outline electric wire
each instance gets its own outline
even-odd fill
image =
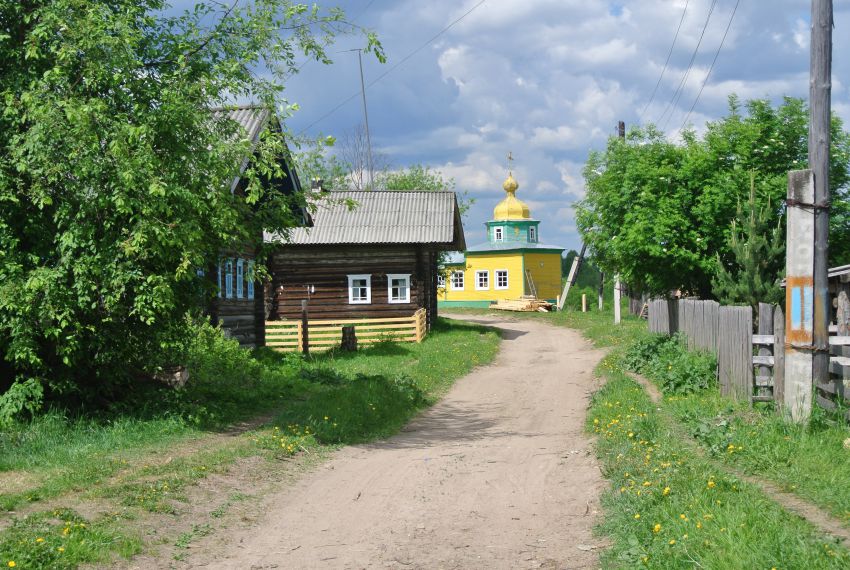
[[[681,96],[683,89],[694,63],[709,23],[712,14],[717,3],[717,0],[712,0],[705,22],[698,41],[688,65],[676,90],[664,111],[659,117],[656,122],[657,125],[677,103]],[[666,128],[666,125],[672,115],[672,111],[670,116],[668,116],[662,129]]]
[[[409,53],[395,64],[386,70],[376,78],[367,83],[367,87],[371,87],[432,43],[479,7],[487,1],[481,0],[467,11],[449,24],[424,43]],[[298,136],[299,136],[314,126],[332,115],[346,104],[361,94],[361,90],[358,90],[335,106],[329,111],[299,131]]]
[[[686,0],[685,6],[684,8],[669,51],[660,75],[651,95],[649,100],[640,115],[642,119],[645,116],[646,112],[653,101],[667,68],[686,14],[689,0]]]
[[[684,129],[690,117],[698,102],[711,74],[722,49],[731,26],[740,2],[740,0],[736,0],[736,2],[719,45],[715,53],[713,60],[705,77],[698,93],[679,130],[680,133]]]

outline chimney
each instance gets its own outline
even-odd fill
[[[311,193],[320,193],[324,191],[323,187],[323,180],[320,178],[313,178],[311,182]]]

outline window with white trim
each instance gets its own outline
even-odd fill
[[[437,287],[440,288],[445,289],[446,287],[446,276],[441,273],[437,275]]]
[[[508,274],[508,270],[495,270],[495,289],[500,290],[508,289],[509,285]]]
[[[464,271],[454,271],[451,275],[451,286],[452,290],[463,291],[464,289]]]
[[[528,228],[528,235],[529,241],[533,242],[536,241],[536,227],[532,226]]]
[[[236,264],[236,298],[243,299],[244,285],[243,287],[244,275],[244,259],[238,258]]]
[[[410,303],[410,274],[387,274],[388,286],[388,303]]]
[[[226,298],[233,298],[233,262],[232,258],[227,258],[225,262],[225,294]]]
[[[358,274],[356,275],[348,275],[349,304],[371,304],[371,275],[367,274]]]
[[[247,262],[247,296],[249,300],[254,299],[255,285],[255,273],[254,266],[255,262],[251,260]]]
[[[504,228],[502,227],[495,227],[494,230],[494,240],[497,241],[503,241],[504,232]]]
[[[475,286],[476,290],[489,290],[489,270],[480,270],[476,272]]]

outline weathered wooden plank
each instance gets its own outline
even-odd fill
[[[773,334],[753,334],[753,345],[774,345],[775,339]]]
[[[773,400],[773,396],[771,395],[758,395],[752,397],[752,401],[755,402],[772,402]]]
[[[757,355],[752,357],[752,364],[760,366],[774,366],[774,356],[767,356]]]
[[[754,377],[754,385],[757,387],[773,387],[773,377],[769,375],[759,375]]]
[[[829,341],[830,345],[839,346],[850,346],[850,336],[830,336]]]
[[[773,391],[777,409],[781,411],[784,406],[785,390],[785,316],[781,306],[776,306],[774,312],[774,335],[775,339],[774,350],[774,365],[773,370],[774,384]]]

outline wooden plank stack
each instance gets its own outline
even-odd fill
[[[496,310],[527,312],[551,311],[554,307],[552,303],[530,296],[524,296],[519,299],[511,300],[501,300],[490,304],[489,308]]]

